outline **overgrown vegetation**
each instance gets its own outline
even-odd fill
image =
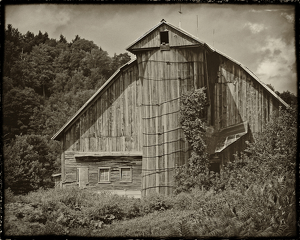
[[[206,125],[204,119],[205,114],[204,113],[205,107],[207,104],[205,89],[203,87],[192,92],[188,92],[181,97],[181,115],[180,122],[184,132],[186,139],[191,147],[191,156],[186,164],[182,166],[177,167],[175,176],[176,188],[175,192],[178,193],[191,190],[193,188],[201,186],[202,187],[209,188],[210,182],[208,173],[209,169],[209,160],[208,155],[206,150],[207,148],[205,140],[206,129]]]

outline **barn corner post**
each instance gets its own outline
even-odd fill
[[[65,179],[66,181],[65,175],[66,177],[65,170],[65,138],[63,133],[63,136],[60,141],[61,141],[61,184],[60,184],[62,189],[64,187]]]

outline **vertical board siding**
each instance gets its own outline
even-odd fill
[[[194,45],[199,43],[195,40],[172,28],[166,25],[162,25],[158,30],[154,31],[142,39],[133,46],[131,48],[132,50],[146,48],[153,48],[160,47],[160,32],[163,31],[168,31],[169,33],[169,45],[170,47],[175,46],[179,46]]]
[[[218,66],[218,75],[216,83],[214,85],[214,94],[212,94],[211,104],[215,110],[211,113],[215,116],[212,116],[215,131],[219,131],[224,128],[238,124],[244,121],[248,121],[252,132],[260,132],[263,130],[263,126],[271,119],[272,113],[278,109],[278,101],[269,93],[246,72],[241,67],[230,61],[220,56],[218,61],[212,61],[211,55],[208,60],[208,63],[216,67],[210,66],[208,69],[210,77],[214,75],[210,72]],[[212,78],[209,80],[213,82]]]
[[[141,132],[141,127],[137,127],[139,121],[137,117],[141,115],[140,111],[141,99],[138,94],[141,90],[141,84],[139,82],[137,65],[135,64],[124,70],[116,78],[102,93],[78,118],[65,132],[66,140],[66,144],[64,150],[69,151],[98,152],[117,151],[140,151],[142,144]]]
[[[188,152],[179,120],[180,116],[180,96],[188,91],[205,86],[204,64],[203,49],[193,50],[187,50],[173,49],[169,51],[155,50],[138,55],[138,59],[140,75],[143,83],[143,108],[142,123],[144,139],[143,154],[143,166],[142,183],[142,195],[146,195],[156,192],[164,194],[170,194],[173,190],[174,183],[173,178],[175,167],[181,165],[187,161],[185,152]]]

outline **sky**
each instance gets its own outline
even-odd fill
[[[287,91],[297,94],[297,74],[295,44],[295,17],[294,6],[282,4],[278,5],[272,4],[267,5],[225,4],[177,4],[41,4],[5,5],[5,25],[10,24],[24,34],[28,31],[38,34],[39,30],[43,33],[47,32],[50,38],[58,39],[61,34],[70,42],[78,35],[82,38],[90,40],[107,52],[111,57],[115,54],[125,53],[128,46],[145,33],[156,25],[163,19],[175,26],[180,26],[184,30],[197,37],[201,40],[246,66],[263,82],[274,86],[275,90],[280,92]]]

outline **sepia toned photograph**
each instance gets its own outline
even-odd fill
[[[298,102],[297,97],[297,75],[295,29],[296,4],[230,4],[176,3],[162,4],[151,2],[147,4],[8,4],[4,6],[4,29],[2,98],[3,114],[3,235],[8,239],[21,236],[119,238],[198,238],[297,237],[296,183],[297,129]]]

